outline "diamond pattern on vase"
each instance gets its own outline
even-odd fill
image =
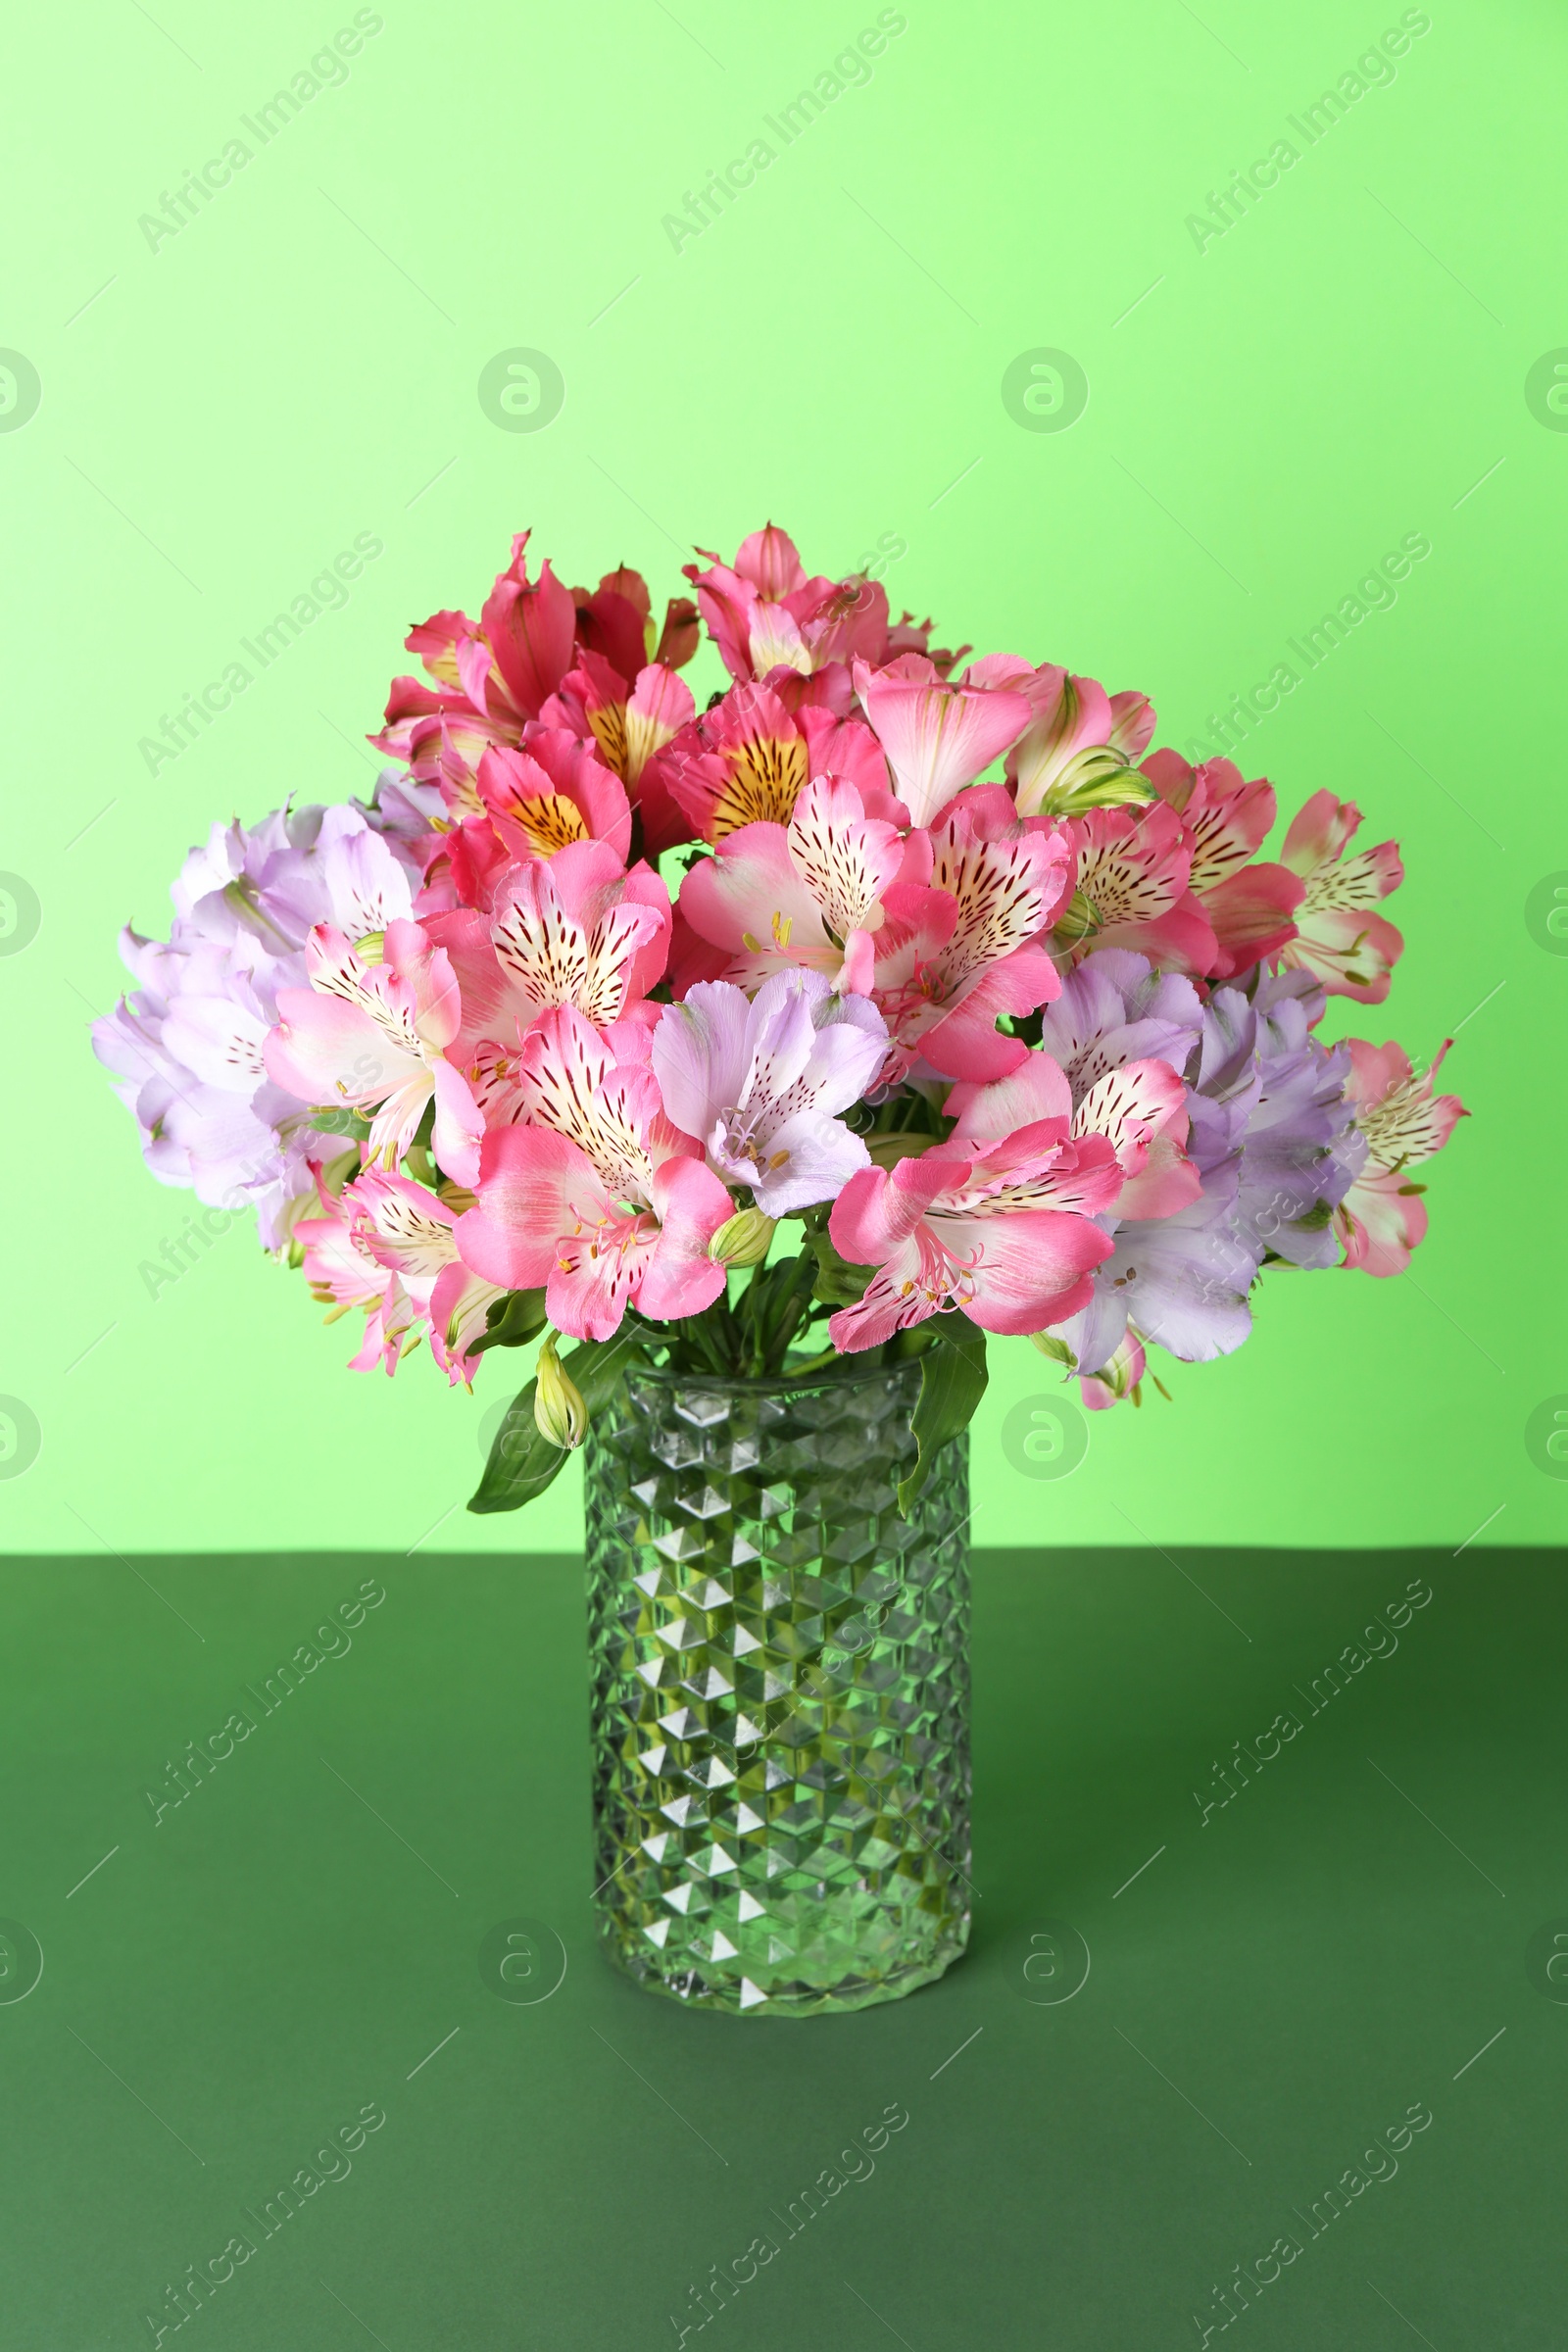
[[[774,1384],[713,1381],[635,1369],[591,1425],[586,1457],[597,1908],[610,1957],[646,1986],[699,2005],[754,2014],[803,2014],[891,1999],[940,1976],[967,1942],[969,1867],[967,1436],[944,1448],[906,1521],[898,1511],[896,1488],[915,1449],[910,1422],[921,1380],[919,1364]]]

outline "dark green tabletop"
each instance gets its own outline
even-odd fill
[[[1094,1551],[976,1556],[974,1930],[970,1956],[938,1986],[862,2014],[791,2023],[686,2014],[612,1976],[590,1936],[582,1580],[575,1560],[329,1556],[13,1560],[0,1569],[4,1748],[0,1928],[0,2343],[6,2352],[75,2352],[198,2338],[218,2352],[520,2352],[523,2347],[904,2345],[911,2352],[1025,2346],[1130,2352],[1226,2339],[1257,2347],[1495,2352],[1568,2338],[1568,2250],[1561,2220],[1567,2109],[1568,1801],[1562,1716],[1567,1612],[1560,1556]],[[234,1749],[198,1779],[181,1752],[230,1720]],[[175,2289],[192,2270],[229,2273],[179,2328]],[[522,1974],[502,1997],[495,1931],[521,1935]]]

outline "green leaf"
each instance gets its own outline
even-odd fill
[[[532,1500],[549,1487],[568,1458],[567,1450],[551,1444],[540,1432],[534,1418],[535,1380],[530,1380],[509,1408],[493,1446],[481,1482],[466,1507],[479,1515],[515,1509]],[[606,1342],[582,1342],[562,1359],[562,1365],[583,1396],[590,1417],[607,1403],[628,1365],[645,1357],[642,1336],[624,1328]]]
[[[532,1340],[544,1329],[547,1319],[544,1289],[509,1293],[504,1298],[493,1302],[487,1312],[487,1330],[474,1344],[470,1352],[477,1354],[491,1348],[521,1346]]]
[[[985,1332],[956,1313],[945,1318],[935,1341],[923,1355],[920,1393],[911,1424],[918,1444],[915,1464],[897,1490],[900,1509],[906,1516],[941,1448],[967,1427],[988,1384]]]

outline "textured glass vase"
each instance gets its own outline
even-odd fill
[[[969,1922],[967,1434],[943,1448],[906,1519],[898,1509],[897,1483],[912,1463],[920,1366],[916,1360],[892,1369],[768,1381],[723,1381],[634,1369],[589,1431],[586,1479],[598,1926],[612,1961],[646,1986],[698,2006],[767,2016],[850,2009],[900,1996],[939,1977],[965,1948]]]

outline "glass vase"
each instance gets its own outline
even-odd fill
[[[937,1978],[964,1951],[969,1924],[967,1435],[944,1446],[906,1518],[896,1489],[913,1461],[919,1362],[772,1380],[724,1380],[635,1368],[592,1424],[585,1452],[597,1921],[610,1959],[647,1988],[703,2007],[755,2015],[803,2015],[894,1999]]]

